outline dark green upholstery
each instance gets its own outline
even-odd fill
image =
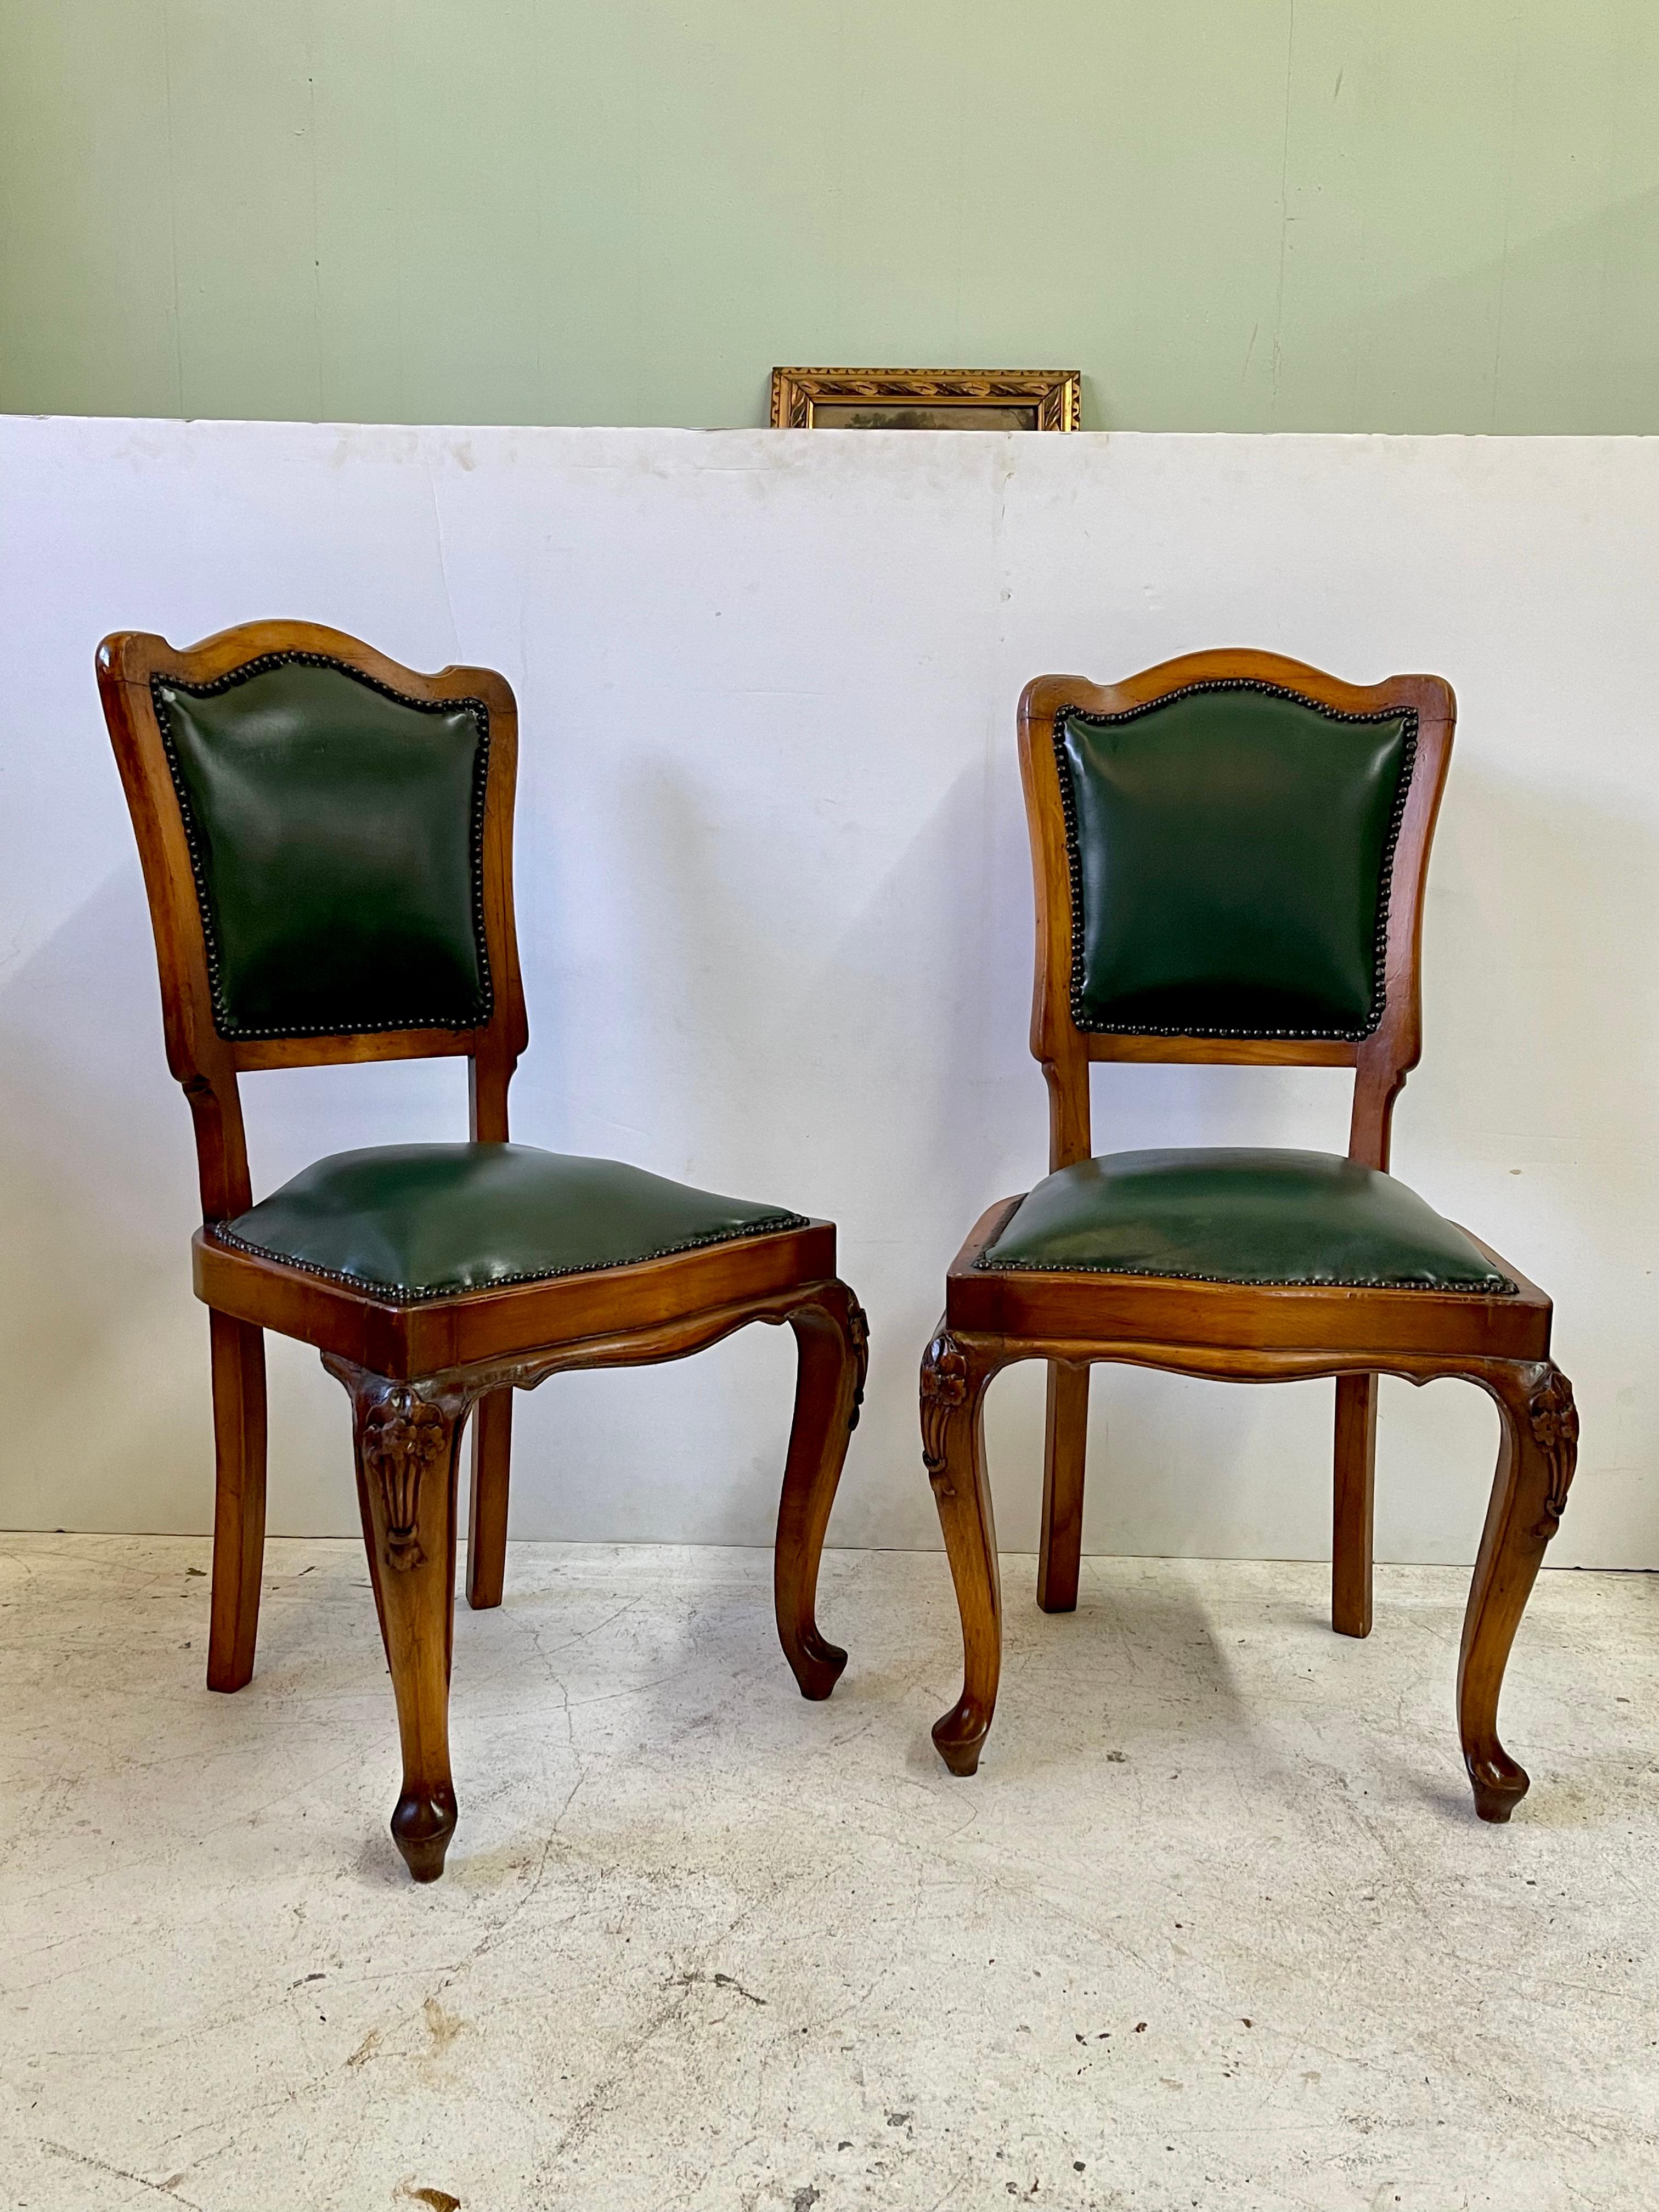
[[[619,1163],[556,1154],[513,1144],[452,1144],[376,1147],[325,1158],[219,1231],[226,1242],[404,1301],[615,1267],[741,1237],[804,1225],[799,1214],[702,1192]]]
[[[470,1028],[489,1019],[491,991],[482,933],[481,831],[488,757],[487,711],[481,702],[453,702],[435,708],[398,699],[342,666],[309,655],[270,655],[207,688],[153,680],[153,694],[189,837],[208,945],[216,1028],[228,1038],[271,1037],[423,1027]]]
[[[1193,1149],[1129,1152],[1080,1162],[1049,1176],[1030,1193],[978,1264],[986,1269],[1075,1270],[1249,1284],[1307,1284],[1505,1293],[1516,1289],[1466,1235],[1395,1178],[1339,1157],[1290,1150]]]
[[[1406,711],[1363,718],[1344,715],[1256,681],[1213,680],[1123,714],[1100,717],[1073,711],[1056,720],[1055,744],[1072,856],[1073,904],[1073,1017],[1083,1030],[1134,1033],[1355,1037],[1370,1033],[1382,1016],[1388,872],[1414,755],[1415,718]]]

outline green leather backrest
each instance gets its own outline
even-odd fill
[[[1261,681],[1217,678],[1115,715],[1065,710],[1054,719],[1054,740],[1071,862],[1073,918],[1072,1012],[1079,1029],[1116,1033],[1356,1038],[1370,1034],[1382,1017],[1389,876],[1414,760],[1417,719],[1409,708],[1362,716],[1340,714]]]
[[[205,687],[152,678],[152,694],[187,834],[208,952],[216,1026],[227,1039],[253,1039],[428,1027],[470,1028],[489,1021],[492,993],[483,929],[482,839],[489,751],[488,708],[477,699],[428,704],[398,696],[368,678],[318,654],[270,654]]]

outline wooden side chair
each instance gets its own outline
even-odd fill
[[[1077,1603],[1089,1368],[1115,1361],[1241,1382],[1336,1377],[1332,1624],[1352,1637],[1370,1633],[1376,1375],[1465,1376],[1497,1401],[1502,1449],[1465,1618],[1456,1692],[1463,1753],[1481,1818],[1505,1821],[1528,1782],[1497,1735],[1498,1694],[1513,1637],[1574,1473],[1578,1427],[1570,1384],[1550,1358],[1551,1303],[1511,1267],[1388,1175],[1391,1109],[1420,1051],[1419,939],[1427,856],[1452,744],[1454,695],[1439,678],[1406,675],[1364,689],[1266,653],[1221,650],[1179,659],[1110,687],[1049,675],[1028,685],[1019,708],[1020,755],[1036,881],[1036,950],[1031,1048],[1049,1086],[1050,1176],[985,1212],[948,1272],[945,1314],[921,1371],[922,1441],[963,1620],[965,1687],[932,1734],[953,1772],[972,1774],[994,1715],[1000,1665],[1000,1595],[981,1405],[991,1376],[1019,1359],[1048,1362],[1038,1603],[1053,1613]],[[1347,1153],[1201,1149],[1092,1154],[1089,1071],[1095,1060],[1352,1067],[1356,1083]]]
[[[822,1545],[866,1371],[865,1316],[836,1273],[834,1224],[693,1189],[617,1163],[565,1157],[508,1143],[507,1085],[528,1037],[514,932],[511,866],[517,709],[503,678],[477,667],[416,675],[343,634],[309,624],[270,621],[234,629],[185,650],[131,632],[107,638],[97,655],[100,687],[140,848],[158,953],[167,1056],[195,1118],[203,1220],[193,1243],[196,1294],[210,1307],[216,1476],[209,1686],[237,1691],[252,1673],[265,1518],[264,1328],[315,1345],[351,1400],[362,1522],[399,1722],[404,1775],[391,1832],[416,1881],[437,1878],[457,1820],[448,1740],[459,1446],[469,1412],[473,1420],[468,1597],[476,1607],[501,1602],[506,1545],[511,1395],[562,1370],[662,1361],[697,1352],[750,1322],[789,1322],[799,1342],[799,1380],[778,1522],[774,1582],[778,1634],[804,1696],[827,1698],[846,1661],[815,1626],[814,1601]],[[470,1061],[471,1142],[358,1150],[325,1158],[255,1205],[237,1089],[242,1070],[459,1054]]]

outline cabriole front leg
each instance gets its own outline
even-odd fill
[[[921,1420],[924,1462],[939,1511],[960,1613],[964,1647],[964,1683],[961,1698],[932,1728],[934,1744],[951,1772],[963,1777],[974,1774],[994,1715],[1000,1675],[1001,1640],[1000,1589],[993,1506],[984,1446],[981,1403],[995,1365],[973,1338],[952,1336],[942,1323],[923,1359],[921,1377]]]
[[[403,1787],[391,1821],[392,1836],[415,1881],[437,1880],[458,1819],[447,1741],[455,1571],[455,1516],[459,1440],[468,1404],[467,1394],[452,1385],[397,1383],[325,1355],[325,1364],[343,1383],[352,1400],[359,1499],[370,1571],[397,1705],[403,1760]]]
[[[1570,1384],[1553,1362],[1497,1364],[1475,1376],[1498,1404],[1502,1429],[1498,1463],[1466,1613],[1458,1673],[1458,1708],[1463,1754],[1480,1819],[1504,1822],[1528,1787],[1528,1775],[1506,1752],[1497,1733],[1498,1700],[1508,1657],[1547,1544],[1557,1530],[1576,1467],[1579,1425]]]
[[[867,1366],[867,1325],[863,1310],[848,1286],[836,1280],[787,1316],[797,1340],[799,1358],[797,1394],[781,1499],[775,1553],[775,1604],[779,1638],[804,1698],[827,1698],[847,1663],[847,1653],[822,1637],[815,1619],[816,1591],[824,1538],[852,1430],[857,1424]]]

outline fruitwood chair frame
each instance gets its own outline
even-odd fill
[[[1448,684],[1420,674],[1360,688],[1277,654],[1227,649],[1187,655],[1106,687],[1074,676],[1042,676],[1026,686],[1018,709],[1019,749],[1036,897],[1036,972],[1030,1042],[1049,1089],[1050,1172],[1091,1157],[1090,1072],[1094,1060],[1352,1067],[1356,1075],[1347,1157],[1386,1171],[1394,1103],[1420,1054],[1419,936],[1427,859],[1451,750],[1455,703]],[[1569,1382],[1550,1358],[1551,1301],[1507,1262],[1480,1248],[1517,1285],[1515,1293],[1227,1283],[1100,1273],[987,1269],[977,1263],[1023,1201],[1014,1196],[986,1212],[948,1271],[945,1315],[921,1364],[921,1413],[924,1459],[940,1516],[963,1622],[966,1675],[962,1696],[932,1733],[951,1771],[973,1774],[995,1709],[1000,1663],[1001,1598],[981,1406],[991,1377],[1010,1364],[1039,1358],[1048,1364],[1037,1602],[1049,1613],[1073,1610],[1079,1588],[1089,1369],[1110,1361],[1244,1382],[1336,1377],[1332,1626],[1353,1638],[1370,1632],[1376,1376],[1388,1372],[1419,1385],[1443,1375],[1465,1377],[1493,1398],[1501,1420],[1500,1455],[1467,1607],[1458,1667],[1457,1707],[1463,1754],[1481,1819],[1506,1821],[1529,1781],[1498,1737],[1498,1701],[1508,1656],[1547,1545],[1556,1531],[1577,1462],[1577,1420]],[[1072,1018],[1073,885],[1054,731],[1063,709],[1115,715],[1201,683],[1243,678],[1354,715],[1408,708],[1417,714],[1417,757],[1395,852],[1388,918],[1385,1012],[1363,1041],[1121,1034],[1080,1030]]]
[[[507,1141],[508,1083],[529,1039],[514,930],[511,854],[518,718],[512,689],[495,672],[453,665],[428,676],[403,667],[349,635],[312,623],[267,620],[227,630],[185,649],[145,633],[112,635],[97,653],[99,687],[139,843],[159,962],[167,1060],[192,1109],[203,1222],[193,1240],[195,1293],[209,1306],[216,1472],[208,1686],[239,1691],[253,1673],[265,1517],[266,1406],[263,1330],[313,1344],[351,1399],[361,1520],[400,1726],[404,1776],[391,1832],[416,1881],[438,1877],[457,1818],[448,1740],[459,1450],[469,1413],[472,1420],[467,1599],[477,1609],[501,1602],[507,1535],[512,1395],[562,1370],[663,1362],[699,1352],[753,1321],[790,1325],[799,1343],[798,1386],[781,1492],[775,1563],[775,1613],[784,1653],[805,1697],[827,1698],[847,1660],[817,1630],[813,1607],[823,1542],[866,1369],[864,1313],[836,1273],[835,1224],[817,1220],[634,1264],[395,1304],[353,1285],[232,1248],[216,1232],[253,1203],[237,1078],[245,1071],[444,1056],[469,1060],[471,1139]],[[156,714],[151,678],[209,685],[268,655],[315,655],[413,702],[482,702],[489,716],[489,763],[482,835],[483,932],[494,992],[489,1020],[479,1026],[228,1041],[216,1025],[204,925],[186,835]]]

